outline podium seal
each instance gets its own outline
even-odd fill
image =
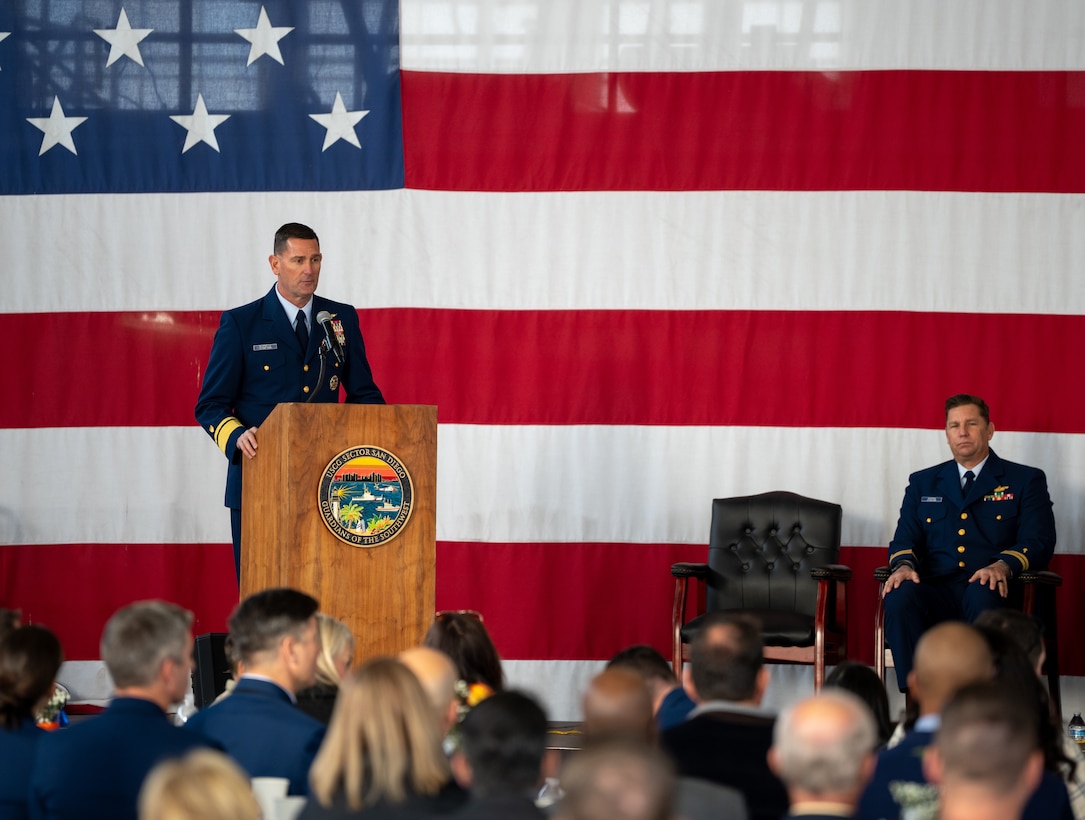
[[[410,475],[398,457],[383,448],[372,446],[357,446],[343,451],[333,458],[324,470],[318,492],[318,503],[322,518],[331,533],[347,544],[360,547],[374,547],[387,543],[396,537],[406,525],[413,509],[413,486]]]

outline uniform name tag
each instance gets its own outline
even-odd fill
[[[263,344],[253,345],[253,351],[276,350],[277,348],[277,343],[269,343],[267,344]]]
[[[943,497],[939,496],[921,496],[921,502],[927,502],[940,503],[943,501]]]

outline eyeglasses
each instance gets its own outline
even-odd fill
[[[436,612],[435,617],[435,621],[439,621],[450,615],[460,615],[470,617],[480,622],[484,622],[482,614],[476,610],[470,609],[462,609],[458,610],[445,610]]]

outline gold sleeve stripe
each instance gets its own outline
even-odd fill
[[[890,564],[900,556],[909,555],[914,555],[914,551],[910,549],[899,551],[890,555],[889,560]]]
[[[216,444],[224,453],[230,437],[234,431],[244,426],[236,417],[227,417],[218,426],[214,433],[214,440]]]
[[[1027,556],[1022,552],[1011,550],[1004,550],[1001,554],[1010,556],[1018,560],[1021,564],[1021,571],[1027,570],[1029,566],[1029,561]]]

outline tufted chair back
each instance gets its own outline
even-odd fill
[[[842,509],[838,504],[807,498],[790,492],[775,491],[758,495],[714,500],[708,555],[707,609],[782,610],[814,618],[818,582],[811,577],[811,569],[839,562]]]

